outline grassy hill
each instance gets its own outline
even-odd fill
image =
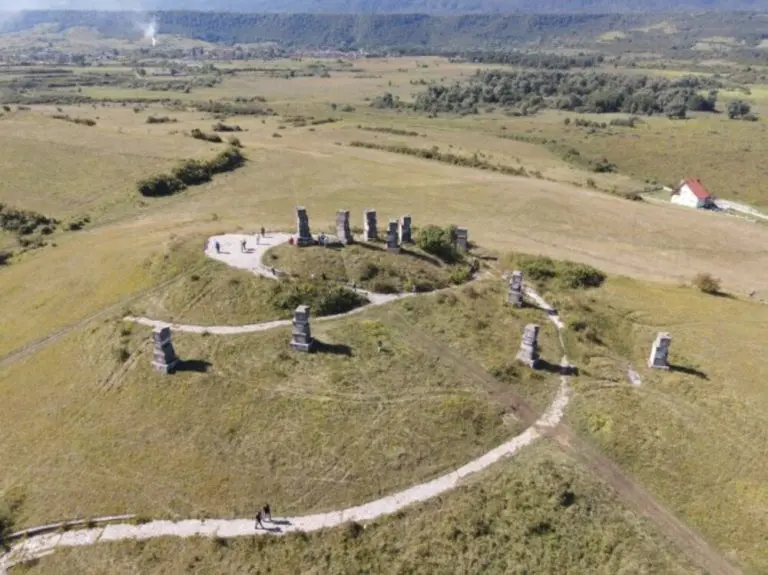
[[[765,573],[766,396],[761,346],[768,336],[768,293],[767,227],[731,216],[672,206],[658,199],[627,201],[624,192],[642,191],[648,179],[672,179],[681,171],[701,173],[718,191],[738,188],[740,198],[765,203],[761,180],[765,121],[743,122],[706,112],[680,122],[654,115],[635,127],[593,125],[613,117],[553,109],[519,117],[499,109],[466,115],[370,106],[385,91],[405,102],[429,83],[461,82],[479,66],[438,57],[362,59],[349,66],[326,61],[323,75],[314,59],[221,63],[223,82],[179,93],[178,102],[133,103],[150,91],[126,85],[83,85],[82,94],[101,99],[94,105],[15,105],[0,118],[6,167],[0,202],[63,220],[86,212],[92,216],[83,230],[58,229],[44,236],[45,246],[22,251],[17,235],[3,235],[17,252],[0,271],[0,419],[9,423],[0,438],[0,502],[18,503],[18,525],[122,511],[160,517],[247,516],[266,497],[281,515],[363,501],[444,472],[520,431],[508,397],[516,391],[541,411],[560,382],[554,365],[562,355],[555,330],[539,310],[508,308],[500,272],[521,265],[563,315],[568,356],[579,368],[565,422],[573,432],[573,458],[584,444],[604,454],[651,494],[657,507],[633,503],[621,481],[601,482],[547,441],[453,493],[370,527],[276,540],[155,541],[58,552],[30,567],[57,572],[178,572],[193,564],[248,568],[257,553],[293,571],[313,565],[326,572],[426,565],[434,572],[465,564],[468,570],[605,573],[697,573],[661,536],[662,508],[700,531],[713,548],[748,573]],[[303,357],[286,349],[291,328],[242,335],[175,333],[174,342],[188,369],[168,378],[150,371],[149,329],[120,321],[132,311],[193,323],[246,323],[273,318],[268,284],[201,256],[203,241],[216,233],[295,229],[296,205],[306,206],[313,230],[328,230],[339,209],[350,209],[352,228],[361,226],[363,209],[375,208],[381,220],[409,212],[415,225],[466,226],[492,279],[359,312],[347,318],[312,324],[325,353]],[[182,158],[209,158],[222,146],[188,137],[193,129],[211,131],[216,108],[202,103],[260,97],[277,115],[247,115],[226,107],[249,160],[242,168],[167,197],[142,197],[135,181],[171,169]],[[330,255],[313,269],[316,248],[276,254],[297,276],[340,269],[365,258],[361,249]],[[609,274],[602,287],[576,291],[554,275],[567,269],[525,252],[591,264]],[[542,324],[542,347],[549,368],[534,373],[514,361],[522,327],[531,321]],[[671,371],[661,373],[644,367],[656,331],[672,332]],[[701,271],[721,278],[726,295],[708,296],[685,286]],[[599,171],[564,158],[570,146],[587,159],[606,157],[617,171]],[[447,269],[413,258],[407,276],[428,273],[442,283]],[[764,119],[764,93],[755,79],[748,83],[756,112]],[[650,75],[681,74],[690,68],[678,61],[675,68],[646,70]],[[57,120],[53,114],[94,119],[93,127]],[[65,96],[72,87],[46,87],[33,95]],[[568,484],[577,498],[571,506],[558,503]],[[93,75],[132,70],[117,62]],[[643,382],[633,387],[626,375],[631,364]],[[390,270],[390,254],[381,254],[377,267]],[[147,124],[148,117],[172,117],[176,122]],[[610,73],[638,74],[620,63]],[[342,277],[361,277],[351,265]]]

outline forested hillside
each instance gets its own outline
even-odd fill
[[[264,14],[199,11],[176,11],[138,14],[125,12],[55,10],[24,12],[0,22],[0,32],[24,31],[44,23],[59,31],[79,27],[92,28],[109,37],[139,37],[143,34],[137,20],[147,21],[151,15],[157,19],[159,34],[173,34],[224,44],[274,42],[286,47],[321,47],[376,50],[398,48],[429,51],[443,51],[477,49],[502,49],[521,44],[532,43],[539,46],[551,43],[568,46],[590,47],[603,34],[624,31],[623,41],[632,44],[633,51],[641,51],[646,48],[684,50],[701,38],[723,36],[743,39],[745,48],[756,45],[768,35],[768,14],[736,13],[686,15],[634,14],[543,14],[436,16],[413,14],[347,15],[341,14]]]

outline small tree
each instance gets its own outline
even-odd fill
[[[750,104],[742,100],[733,100],[728,103],[727,111],[729,119],[740,119],[746,115],[750,114],[751,110]]]
[[[721,287],[720,280],[707,273],[698,273],[693,280],[693,285],[704,293],[714,295],[720,293]]]
[[[421,229],[417,239],[417,245],[424,251],[434,255],[445,261],[450,262],[457,259],[457,253],[453,241],[453,229],[450,227],[444,229],[434,225],[428,225]]]

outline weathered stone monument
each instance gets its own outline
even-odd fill
[[[394,253],[398,253],[400,250],[398,228],[398,220],[390,220],[388,224],[388,228],[386,240],[387,244],[387,250]]]
[[[345,245],[353,243],[353,238],[350,226],[349,218],[350,212],[347,210],[338,210],[336,218],[336,225],[337,235],[340,242]]]
[[[523,306],[523,277],[522,272],[516,270],[512,274],[509,280],[508,303],[519,308]]]
[[[400,227],[399,231],[400,239],[401,244],[409,243],[413,243],[412,237],[411,222],[411,215],[404,215],[400,220]]]
[[[649,368],[665,369],[669,369],[668,358],[669,349],[671,342],[671,337],[670,333],[660,332],[657,335],[652,347],[651,353],[648,362]]]
[[[468,228],[455,228],[455,242],[456,248],[462,251],[468,251]]]
[[[364,215],[364,237],[366,241],[372,241],[378,239],[376,210],[365,210]]]
[[[524,330],[521,343],[520,348],[517,354],[516,359],[532,368],[536,368],[539,360],[538,341],[538,337],[540,326],[536,324],[527,324]]]
[[[155,328],[152,336],[154,348],[153,354],[152,365],[156,371],[161,371],[167,374],[171,373],[179,362],[179,359],[176,354],[171,341],[171,327]]]
[[[297,207],[297,232],[296,245],[303,246],[312,245],[314,241],[310,231],[308,215],[306,209],[303,207]]]
[[[313,347],[314,341],[311,336],[310,325],[310,309],[307,305],[302,305],[297,307],[294,313],[292,336],[290,343],[291,348],[298,351],[307,352],[311,352]]]

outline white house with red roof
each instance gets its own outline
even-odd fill
[[[707,190],[703,184],[699,179],[689,178],[682,181],[672,193],[670,199],[672,203],[689,207],[700,208],[705,208],[714,207],[714,198]]]

